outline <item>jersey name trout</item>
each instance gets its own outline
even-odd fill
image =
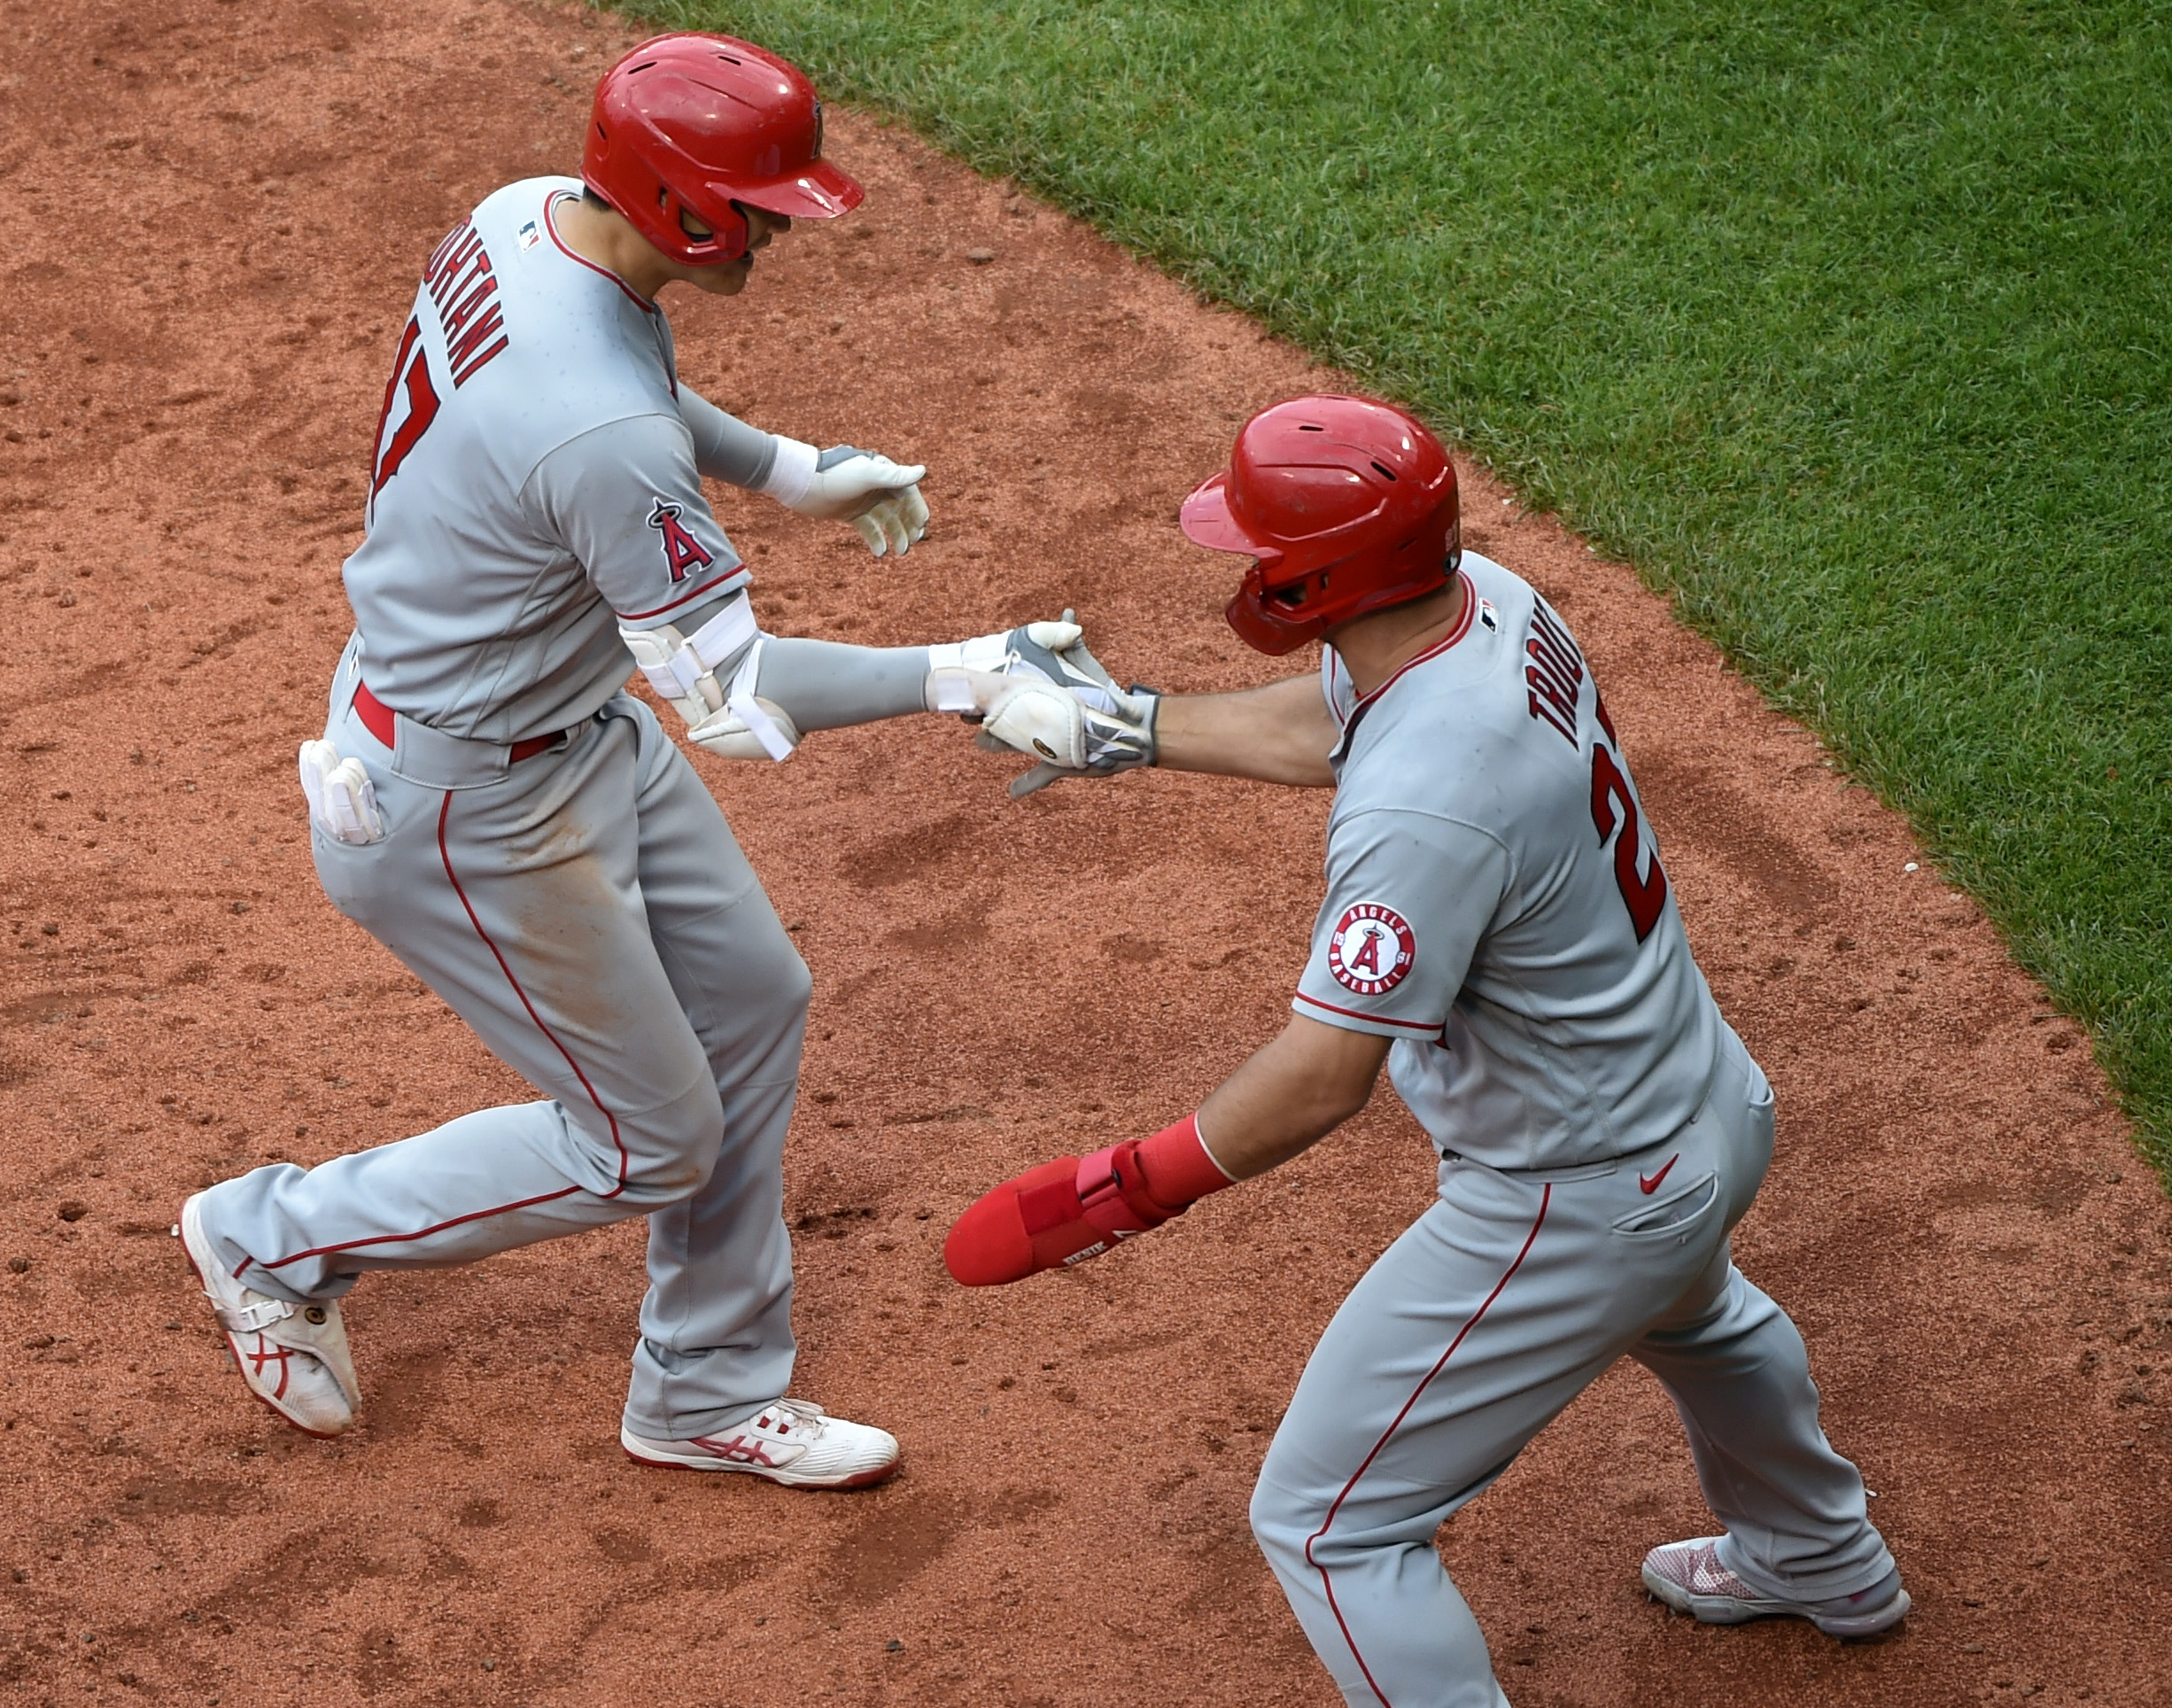
[[[1573,640],[1543,602],[1537,602],[1523,649],[1528,661],[1524,668],[1530,715],[1554,728],[1574,748],[1579,745],[1576,731],[1578,699],[1586,674],[1583,660]]]

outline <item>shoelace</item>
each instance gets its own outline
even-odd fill
[[[803,1426],[810,1436],[820,1434],[820,1423],[825,1415],[821,1408],[810,1402],[785,1398],[775,1401],[764,1409],[762,1417],[774,1420],[780,1432],[788,1434]]]

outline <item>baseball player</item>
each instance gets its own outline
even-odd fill
[[[1333,788],[1325,892],[1289,1023],[1185,1118],[1156,1135],[1040,1166],[980,1199],[951,1230],[945,1257],[958,1281],[986,1285],[1089,1259],[1302,1152],[1366,1105],[1381,1064],[1439,1153],[1439,1200],[1383,1254],[1340,1307],[1314,1353],[1266,1458],[1252,1506],[1253,1527],[1311,1642],[1350,1704],[1415,1708],[1501,1708],[1483,1638],[1432,1546],[1441,1522],[1486,1488],[1548,1421],[1625,1353],[1648,1367],[1675,1399],[1719,1534],[1654,1548],[1641,1571],[1651,1594],[1710,1623],[1793,1614],[1842,1638],[1887,1629],[1911,1606],[1853,1467],[1826,1442],[1801,1337],[1783,1311],[1732,1266],[1728,1238],[1765,1176],[1773,1141],[1773,1095],[1697,970],[1619,740],[1570,629],[1527,583],[1460,547],[1454,466],[1431,432],[1400,409],[1347,397],[1308,397],[1266,409],[1243,429],[1230,465],[1186,501],[1182,526],[1196,543],[1254,559],[1227,616],[1245,642],[1273,656],[1322,639],[1321,671],[1243,694],[1169,699],[1102,679],[1070,681],[1086,716],[1129,729],[1130,746],[1085,772],[1144,764]]]
[[[764,493],[804,516],[850,521],[877,555],[906,553],[926,528],[920,469],[847,446],[824,451],[740,423],[680,384],[657,291],[674,280],[731,297],[792,219],[832,219],[861,201],[861,187],[821,157],[821,108],[804,76],[743,41],[685,33],[649,41],[608,71],[597,89],[580,179],[531,179],[491,194],[437,246],[401,334],[374,446],[365,540],[344,568],[356,627],[336,669],[326,733],[300,751],[317,872],[330,900],[399,958],[543,1095],[315,1167],[267,1166],[188,1199],[176,1227],[252,1392],[299,1429],[329,1437],[351,1426],[360,1396],[338,1302],[364,1269],[450,1265],[639,1215],[649,1218],[648,1273],[621,1442],[655,1465],[748,1471],[796,1487],[864,1487],[896,1468],[894,1438],[786,1395],[795,1355],[780,1163],[797,1078],[811,980],[714,800],[647,706],[622,691],[636,663],[704,747],[728,757],[785,758],[806,732],[927,710],[996,712],[1009,638],[882,650],[765,635],[750,604],[748,573],[703,500],[703,475]],[[1076,628],[1039,624],[1031,636],[1062,649]]]

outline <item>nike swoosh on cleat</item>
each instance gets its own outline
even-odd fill
[[[1648,1178],[1640,1174],[1639,1182],[1641,1192],[1648,1196],[1656,1190],[1679,1159],[1679,1153],[1671,1157],[1657,1173]]]

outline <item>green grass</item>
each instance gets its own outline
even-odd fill
[[[1720,4],[1716,0],[677,0],[650,15],[749,35],[805,63],[829,91],[896,113],[983,170],[1015,176],[1214,296],[1407,400],[1607,550],[1622,555],[1915,824],[1943,867],[1982,900],[2021,960],[2088,1025],[2156,1164],[2172,1168],[2172,966],[2160,950],[2172,903],[2172,13],[2138,4]]]

